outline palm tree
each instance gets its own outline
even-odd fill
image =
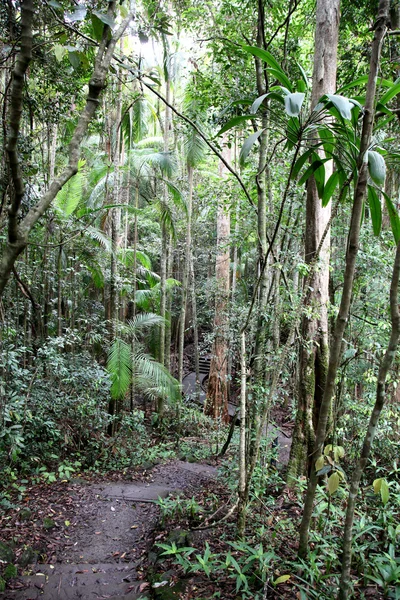
[[[110,415],[115,417],[119,411],[120,404],[126,396],[131,384],[146,397],[152,400],[159,400],[177,402],[180,393],[178,382],[173,378],[165,367],[146,352],[139,334],[145,329],[160,325],[162,317],[153,313],[143,313],[136,316],[125,324],[119,324],[118,333],[110,347],[108,358],[107,368],[111,378],[111,390]],[[115,419],[111,424],[110,433],[115,433]],[[131,341],[126,341],[127,336]]]

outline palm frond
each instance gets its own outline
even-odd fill
[[[163,317],[154,313],[140,313],[132,319],[127,321],[127,328],[130,334],[136,337],[139,331],[140,330],[147,327],[153,327],[157,325],[161,325],[165,321]]]
[[[159,136],[151,136],[153,137],[149,137],[142,139],[136,143],[136,148],[140,149],[143,148],[151,148],[159,150],[161,150],[163,147],[164,142],[163,137]]]
[[[184,151],[186,160],[186,164],[190,167],[194,168],[198,166],[204,159],[206,154],[207,146],[204,140],[200,137],[196,131],[192,128],[185,137],[184,142]]]
[[[78,172],[72,177],[71,177],[58,193],[55,199],[54,205],[62,217],[67,218],[74,212],[82,200],[83,194],[83,182],[82,169],[85,161],[80,161],[78,167]]]
[[[86,230],[88,236],[99,243],[108,253],[112,253],[112,242],[110,238],[105,234],[101,231],[92,226],[88,226]]]
[[[184,197],[180,191],[172,182],[164,180],[172,199],[175,206],[176,207],[182,210],[187,217],[188,212],[187,208],[187,204]]]
[[[113,342],[109,352],[107,365],[107,369],[110,375],[112,384],[111,387],[111,396],[115,399],[122,399],[128,391],[131,382],[132,374],[132,361],[131,346],[120,338],[116,338]]]
[[[132,267],[134,263],[134,251],[131,247],[127,249],[121,249],[118,254],[119,260],[127,267]],[[147,271],[151,271],[151,263],[150,259],[147,254],[140,250],[136,250],[136,258],[137,262],[141,264]]]
[[[162,397],[171,402],[177,402],[181,394],[179,385],[177,381],[168,371],[165,367],[156,361],[150,355],[140,352],[135,352],[133,359],[133,379],[137,388],[142,390],[145,395],[152,399]]]

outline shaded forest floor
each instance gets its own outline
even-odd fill
[[[185,438],[185,448],[191,444],[193,452],[165,462],[100,474],[85,472],[68,481],[41,483],[15,482],[9,497],[10,506],[0,517],[0,561],[18,566],[18,576],[11,572],[4,596],[5,600],[73,600],[77,599],[180,600],[219,598],[225,600],[253,599],[286,600],[332,599],[338,571],[337,560],[329,561],[322,542],[329,526],[329,507],[314,525],[320,540],[311,542],[311,557],[306,566],[299,564],[296,554],[304,488],[301,484],[293,491],[286,488],[283,476],[290,440],[290,427],[285,428],[280,414],[276,416],[282,430],[276,450],[267,445],[262,454],[262,460],[255,474],[248,516],[245,543],[236,539],[236,516],[227,514],[234,501],[237,482],[237,466],[235,460],[235,444],[224,459],[216,461],[209,450],[209,458],[201,458],[199,448],[209,443],[206,437]],[[385,597],[375,584],[364,581],[352,597],[368,599]]]

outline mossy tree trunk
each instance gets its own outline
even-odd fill
[[[300,346],[299,369],[299,378],[297,396],[297,411],[288,471],[288,483],[298,476],[306,474],[310,467],[309,461],[315,440],[315,431],[318,422],[319,408],[322,400],[326,379],[329,351],[327,306],[329,299],[329,261],[330,237],[329,232],[320,251],[319,268],[313,271],[312,279],[308,284],[311,291],[309,298],[311,313],[303,316],[301,328],[302,341]],[[339,10],[340,0],[318,0],[317,4],[312,97],[311,102],[313,108],[325,93],[334,93],[336,86],[337,54],[339,23],[340,15]],[[305,261],[308,265],[313,261],[322,236],[331,216],[331,205],[322,207],[314,178],[309,178],[307,186],[306,219],[305,230]],[[332,165],[330,161],[324,164],[326,180],[332,172]]]

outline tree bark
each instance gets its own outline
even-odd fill
[[[342,297],[331,344],[329,362],[324,393],[321,404],[315,442],[312,457],[312,467],[306,495],[302,521],[300,528],[299,557],[305,557],[307,552],[309,529],[318,479],[314,465],[322,454],[330,411],[335,388],[335,380],[340,361],[343,336],[348,318],[354,278],[356,260],[358,252],[361,221],[363,209],[363,203],[367,185],[368,167],[364,157],[370,144],[374,119],[374,103],[376,91],[376,85],[382,45],[387,29],[389,6],[389,0],[380,0],[371,55],[369,76],[366,93],[366,97],[358,163],[358,177],[355,188],[352,212],[348,238]]]
[[[297,400],[297,412],[288,469],[288,483],[293,482],[297,476],[308,474],[310,469],[309,458],[312,453],[318,419],[318,415],[325,385],[328,361],[328,324],[327,307],[329,300],[329,264],[330,234],[329,232],[320,251],[319,269],[314,269],[309,286],[313,290],[310,295],[309,303],[312,308],[313,316],[304,315],[301,328],[302,334],[302,342],[300,346],[299,369],[299,380]],[[315,47],[311,104],[312,110],[324,94],[334,93],[336,88],[337,53],[340,13],[340,0],[318,0],[316,14]],[[308,179],[307,190],[305,235],[305,261],[308,265],[313,261],[323,233],[331,216],[331,202],[323,208],[317,189],[315,178]],[[325,163],[326,181],[332,172],[332,161]]]
[[[228,410],[228,392],[227,385],[228,363],[228,354],[229,350],[228,341],[229,315],[230,261],[229,239],[230,235],[230,216],[220,200],[219,202],[217,216],[217,247],[215,272],[216,276],[216,291],[214,321],[213,330],[215,335],[212,350],[206,402],[204,412],[215,419],[221,418],[222,422],[227,423],[229,419]],[[219,171],[222,178],[224,170],[222,163]]]
[[[180,320],[179,335],[178,362],[178,380],[180,385],[182,384],[183,374],[183,360],[184,340],[188,291],[190,274],[191,248],[192,241],[191,240],[192,203],[193,193],[193,167],[188,166],[188,185],[189,189],[188,193],[187,208],[188,213],[187,218],[185,257],[184,271],[182,285],[182,300]]]

